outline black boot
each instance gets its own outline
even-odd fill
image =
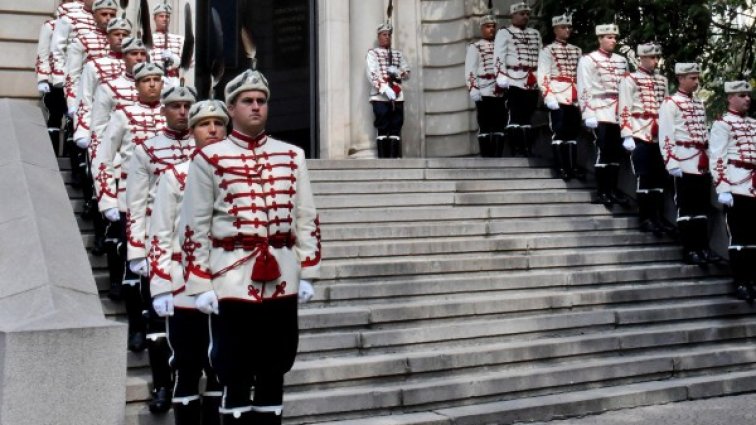
[[[586,173],[584,169],[579,165],[578,160],[577,141],[567,141],[566,144],[566,148],[570,159],[571,169],[571,175],[581,181],[586,181]]]
[[[480,156],[485,158],[490,157],[495,157],[496,149],[494,142],[493,135],[489,134],[479,134],[478,137]]]
[[[629,199],[619,188],[619,166],[613,165],[609,165],[606,170],[608,178],[608,192],[614,203],[616,203],[625,207],[629,205]]]
[[[502,132],[492,133],[492,137],[494,148],[494,157],[504,157],[504,148],[506,143],[505,138],[505,133]]]
[[[659,237],[663,234],[661,230],[658,226],[656,220],[654,220],[654,215],[652,201],[652,194],[640,192],[636,194],[639,213],[639,219],[640,223],[639,230],[642,232],[650,232]]]
[[[682,246],[684,263],[694,265],[701,265],[703,262],[701,258],[696,250],[694,228],[689,219],[687,220],[680,220],[678,223],[680,241]]]
[[[144,351],[147,347],[146,336],[146,325],[145,320],[142,314],[142,305],[140,289],[137,285],[122,285],[122,295],[125,304],[128,320],[128,336],[129,334],[128,347],[129,350],[136,353]]]
[[[282,425],[282,415],[276,415],[275,413],[267,412],[253,412],[253,419],[252,423],[255,425]]]
[[[254,420],[253,416],[255,412],[245,412],[238,416],[231,414],[225,413],[221,415],[221,425],[258,425]]]
[[[377,154],[378,158],[390,158],[390,143],[388,140],[388,136],[378,136],[376,139],[376,146]]]
[[[92,254],[96,256],[101,256],[107,252],[107,247],[105,241],[105,234],[107,229],[107,225],[106,220],[99,211],[94,211],[92,215],[92,219],[94,234],[94,240],[93,245],[91,249]]]
[[[554,141],[551,145],[553,158],[554,168],[556,171],[558,176],[565,181],[568,181],[570,178],[567,168],[568,164],[566,164],[563,160],[562,150],[563,142],[559,141]]]
[[[533,156],[533,147],[534,145],[535,133],[531,126],[527,126],[525,127],[521,127],[523,148],[524,156],[529,158]]]
[[[202,421],[202,404],[200,399],[196,399],[188,402],[187,404],[181,403],[174,403],[173,406],[175,425],[205,425]]]
[[[170,409],[172,397],[172,374],[169,364],[169,360],[171,353],[166,337],[159,337],[155,339],[148,338],[147,343],[148,352],[153,381],[153,397],[149,404],[149,410],[153,413],[165,413]]]
[[[657,222],[657,226],[662,230],[662,232],[673,238],[677,238],[678,234],[677,227],[668,221],[665,214],[665,197],[663,192],[651,192],[655,213],[655,218]]]
[[[612,198],[609,195],[609,187],[608,176],[607,172],[606,167],[601,167],[597,166],[595,169],[595,176],[597,188],[597,194],[594,203],[603,204],[607,207],[612,207],[614,202]]]
[[[524,150],[523,133],[521,127],[507,127],[507,137],[509,141],[511,156],[515,157],[521,154],[524,156]]]
[[[402,158],[402,144],[400,136],[389,136],[389,158]]]
[[[219,410],[221,404],[222,398],[221,396],[208,396],[206,395],[202,397],[202,425],[219,425],[221,416]]]
[[[564,142],[559,146],[560,161],[562,168],[564,171],[563,176],[561,176],[564,181],[568,181],[575,177],[574,171],[575,167],[573,163],[573,158],[571,154],[572,148],[575,148],[571,143]]]
[[[747,252],[744,250],[730,249],[728,251],[733,278],[734,290],[734,296],[739,299],[752,303],[754,299],[753,283],[749,279],[749,261]]]
[[[53,150],[56,157],[60,155],[60,130],[55,128],[48,128],[48,134],[50,138]]]

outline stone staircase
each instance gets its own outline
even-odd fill
[[[287,379],[285,421],[289,424],[320,423],[369,425],[504,424],[584,414],[625,407],[723,395],[756,390],[756,350],[751,339],[756,333],[752,307],[726,296],[730,289],[726,269],[682,265],[680,251],[672,241],[636,232],[636,218],[627,211],[611,212],[602,206],[590,204],[590,185],[578,182],[563,183],[539,160],[466,158],[462,159],[352,160],[311,160],[309,164],[322,224],[324,262],[314,301],[300,310],[300,355]],[[144,401],[150,396],[146,355],[129,354],[126,424],[172,424],[170,414],[158,418],[148,413]],[[89,256],[107,315],[124,322],[123,307],[106,299],[107,282],[104,257]],[[92,246],[91,224],[79,221],[86,247]],[[74,210],[81,210],[80,193],[70,188]],[[60,160],[65,180],[69,181],[66,160]]]

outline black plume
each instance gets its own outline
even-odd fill
[[[149,5],[148,0],[140,0],[139,12],[139,16],[142,32],[142,40],[145,46],[149,49],[153,48],[153,43],[151,25],[151,20]]]
[[[185,6],[185,38],[182,50],[181,57],[180,66],[184,71],[188,70],[191,64],[194,53],[195,43],[195,39],[192,26],[192,13],[190,4],[187,2]]]

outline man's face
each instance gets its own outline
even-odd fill
[[[116,10],[110,9],[99,9],[94,12],[94,18],[97,28],[102,30],[106,30],[108,22],[116,16]]]
[[[209,117],[198,122],[191,130],[192,135],[195,141],[197,148],[201,148],[207,145],[224,139],[227,134],[226,127],[220,118],[213,117]]]
[[[146,51],[142,50],[132,50],[124,54],[124,58],[125,68],[127,72],[131,73],[135,65],[146,61],[147,57]]]
[[[122,40],[130,35],[130,34],[127,30],[119,29],[116,30],[110,31],[107,35],[108,42],[111,50],[115,52],[120,52],[122,48]]]
[[[530,12],[526,11],[517,12],[511,15],[511,22],[514,26],[522,28],[528,25],[530,16]]]
[[[699,73],[692,73],[678,76],[679,88],[682,92],[691,93],[695,92],[698,88],[700,83],[699,81],[700,75]]]
[[[640,66],[649,71],[654,71],[657,67],[660,59],[659,56],[641,56],[640,59]]]
[[[245,91],[237,96],[235,100],[229,107],[229,113],[234,123],[234,127],[251,136],[255,136],[264,130],[268,116],[268,107],[266,94],[260,91]]]
[[[178,131],[185,131],[188,127],[188,112],[191,107],[191,103],[186,101],[180,101],[178,102],[172,102],[164,106],[163,107],[162,112],[166,119],[167,126],[172,129]]]
[[[571,35],[572,31],[572,26],[566,25],[557,25],[553,27],[556,40],[564,41],[568,40]]]
[[[486,23],[482,25],[481,26],[481,34],[482,38],[488,40],[492,40],[495,38],[496,30],[496,24],[494,23]]]
[[[734,93],[728,95],[728,108],[733,111],[739,113],[746,113],[750,109],[751,97],[750,93],[743,92],[741,93]]]
[[[599,47],[603,50],[607,52],[613,52],[615,48],[617,43],[616,39],[616,35],[611,34],[609,35],[604,35],[599,37]]]
[[[162,78],[158,75],[152,75],[143,78],[136,82],[136,87],[140,101],[144,103],[153,103],[159,100],[163,84]]]
[[[155,27],[156,25],[156,31],[161,32],[166,32],[170,17],[168,13],[161,12],[163,13],[158,13],[154,15]]]
[[[379,35],[377,36],[378,40],[379,47],[384,48],[390,48],[391,46],[391,32],[387,31],[383,31],[377,34]]]

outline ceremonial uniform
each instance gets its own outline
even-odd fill
[[[58,9],[59,17],[56,23],[52,39],[51,47],[53,59],[53,69],[59,71],[53,75],[52,84],[57,87],[64,87],[67,67],[66,63],[69,44],[80,35],[96,31],[96,27],[92,12],[84,9],[81,2],[62,4]]]
[[[501,88],[508,89],[507,100],[507,107],[509,114],[507,125],[508,137],[511,144],[513,153],[521,152],[529,157],[532,147],[534,135],[532,131],[532,117],[538,102],[537,72],[539,53],[542,47],[541,34],[533,28],[521,28],[511,25],[498,31],[495,38],[494,47],[494,58],[497,71],[497,85]],[[531,10],[523,3],[511,5],[510,12],[515,13],[519,11]]]
[[[637,179],[636,193],[642,230],[646,230],[661,234],[664,214],[664,190],[668,176],[658,143],[658,113],[660,104],[668,94],[667,79],[651,70],[639,67],[637,71],[626,75],[620,82],[618,103],[621,133],[621,137],[627,141],[625,148],[632,148],[633,169]],[[661,50],[657,45],[647,44],[638,46],[638,56],[661,56]]]
[[[685,253],[696,252],[703,257],[709,249],[708,216],[710,208],[711,186],[711,176],[709,172],[709,158],[707,152],[709,146],[704,103],[691,93],[678,91],[663,101],[659,111],[659,140],[661,152],[667,171],[675,174],[675,200],[677,207],[677,224]],[[676,74],[699,73],[701,69],[695,64],[676,64]]]
[[[321,258],[319,225],[304,154],[300,148],[269,137],[263,133],[253,137],[234,131],[227,139],[209,145],[198,151],[190,166],[181,218],[180,235],[188,296],[200,294],[197,303],[209,296],[219,298],[218,313],[211,315],[212,341],[211,361],[225,389],[223,405],[224,424],[248,423],[255,418],[265,424],[280,424],[283,405],[283,378],[293,365],[298,342],[297,301],[300,279],[318,278]],[[270,94],[264,77],[258,71],[246,71],[226,85],[226,100],[232,107],[237,96],[253,91]],[[253,379],[255,386],[254,400],[250,403],[249,395]]]
[[[622,197],[618,190],[618,181],[620,161],[624,155],[620,137],[620,129],[617,116],[619,81],[627,71],[627,62],[625,58],[616,54],[603,51],[599,49],[582,57],[578,63],[577,85],[579,97],[579,103],[583,119],[586,123],[597,122],[596,133],[596,141],[598,152],[595,168],[595,174],[599,199],[603,203],[610,204]],[[600,25],[597,29],[597,35],[608,34],[619,34],[615,25],[606,26]]]
[[[184,37],[180,35],[163,32],[153,32],[153,46],[150,52],[150,61],[162,65],[166,71],[166,78],[170,81],[169,85],[174,85],[178,81],[179,73],[179,68],[181,52],[183,47]]]
[[[506,114],[506,101],[503,90],[496,85],[496,69],[494,61],[494,41],[483,38],[468,46],[465,63],[465,78],[467,87],[472,99],[476,105],[478,129],[478,140],[481,157],[501,157],[503,152],[505,124],[503,118]],[[496,24],[496,17],[494,11],[489,11],[489,14],[482,19],[481,26],[488,24]]]
[[[78,140],[82,138],[91,139],[92,135],[92,126],[91,117],[94,99],[97,90],[100,85],[115,79],[122,75],[125,69],[122,53],[110,51],[106,56],[88,61],[81,76],[77,98],[76,129],[74,135],[74,140]]]
[[[63,89],[52,86],[53,75],[62,72],[56,70],[52,59],[51,46],[52,37],[56,22],[56,19],[51,19],[44,22],[40,30],[38,42],[35,70],[37,76],[38,88],[42,97],[43,102],[47,111],[47,129],[55,154],[59,153],[60,137],[60,132],[64,125],[63,120],[66,110],[66,104]]]
[[[91,118],[91,128],[92,143],[90,146],[90,156],[96,156],[99,144],[98,140],[102,140],[109,118],[117,106],[127,106],[137,102],[137,92],[133,75],[124,71],[121,75],[114,79],[109,81],[104,81],[96,89],[92,107]]]
[[[756,213],[756,121],[742,113],[729,110],[712,125],[710,136],[710,168],[720,202],[726,205],[727,225],[730,237],[729,252],[730,262],[735,283],[740,287],[745,287],[749,293],[748,300],[754,300],[754,284],[756,280],[756,227],[752,223]],[[751,94],[751,86],[746,81],[725,83],[725,90],[728,94],[745,93]]]
[[[66,99],[69,111],[75,111],[77,107],[77,96],[79,92],[79,83],[85,64],[89,61],[107,56],[110,50],[107,38],[107,33],[103,30],[97,28],[92,31],[79,34],[71,43],[67,51],[65,91],[66,95]]]
[[[367,78],[371,85],[370,98],[375,118],[374,125],[377,131],[376,145],[379,158],[398,158],[402,157],[401,140],[401,131],[404,119],[403,105],[404,99],[404,93],[402,89],[402,83],[408,79],[410,74],[410,68],[401,51],[391,48],[377,47],[368,51],[366,59]],[[384,24],[378,27],[378,33],[386,31],[390,33],[392,29],[390,25]]]
[[[538,61],[538,83],[546,105],[550,110],[550,125],[552,133],[552,149],[556,165],[562,179],[569,180],[573,175],[583,176],[577,162],[577,140],[580,130],[581,119],[578,107],[577,84],[576,74],[578,61],[582,55],[581,49],[564,41],[556,40],[541,50]],[[572,16],[561,15],[552,19],[552,26],[563,25],[572,26]]]

